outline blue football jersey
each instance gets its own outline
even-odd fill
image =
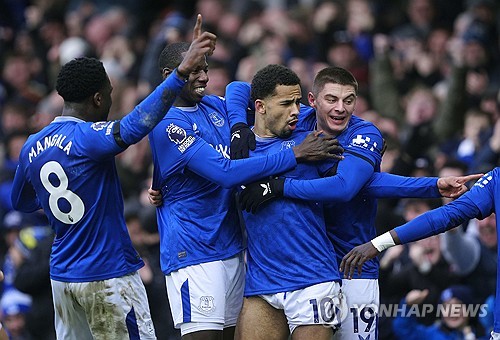
[[[318,185],[314,186],[310,183],[295,183],[286,181],[285,192],[286,197],[305,198],[323,200],[327,201],[333,191],[337,191],[340,197],[340,202],[325,204],[325,218],[328,234],[335,248],[338,263],[354,247],[370,240],[376,236],[375,220],[377,208],[376,198],[360,190],[368,181],[373,173],[380,171],[381,153],[383,141],[380,131],[370,122],[365,121],[353,115],[346,129],[336,137],[345,150],[345,159],[338,163],[337,174],[333,177],[318,181]],[[300,110],[299,121],[301,130],[311,130],[316,129],[315,109],[305,106]],[[357,271],[354,278],[362,278],[373,279],[378,278],[378,257],[365,263],[361,276],[357,276]],[[317,193],[322,191],[326,194],[324,198]],[[346,177],[352,179],[346,181]]]
[[[256,214],[244,213],[245,222],[248,240],[247,269],[245,288],[245,296],[292,291],[326,281],[340,280],[334,248],[328,238],[324,221],[322,204],[317,202],[285,198],[280,198],[260,207]],[[298,144],[306,137],[307,133],[293,133],[291,138],[285,140],[277,138],[257,138],[257,143],[255,151],[251,152],[251,157],[275,153]],[[314,163],[301,163],[293,170],[282,173],[280,177],[304,179],[318,178],[333,165],[323,162],[321,167]]]
[[[292,149],[266,157],[230,161],[230,129],[224,99],[216,96],[205,96],[201,102],[193,107],[173,107],[149,136],[154,162],[153,188],[161,188],[163,196],[163,204],[157,211],[161,248],[161,270],[166,274],[186,266],[228,258],[243,250],[241,229],[234,200],[234,186],[293,168],[297,165]]]
[[[29,210],[43,208],[56,235],[52,248],[50,267],[51,278],[58,281],[69,282],[83,282],[101,280],[122,276],[137,270],[144,264],[132,245],[123,216],[123,198],[115,165],[114,156],[123,150],[116,142],[112,134],[113,122],[86,122],[73,117],[62,116],[55,118],[53,122],[39,132],[29,137],[20,154],[20,162],[14,182],[13,192],[16,209]],[[26,180],[32,187],[26,185]]]
[[[115,165],[114,156],[122,151],[129,145],[140,141],[163,117],[185,85],[185,81],[177,76],[177,72],[173,72],[147,97],[128,114],[119,121],[86,122],[75,117],[63,116],[55,118],[53,122],[37,133],[28,138],[21,151],[18,165],[12,187],[11,200],[14,209],[30,213],[42,207],[56,235],[52,247],[50,263],[50,274],[52,279],[65,282],[85,282],[115,278],[134,272],[143,266],[143,262],[133,247],[123,216],[123,198]]]

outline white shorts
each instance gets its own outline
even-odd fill
[[[238,254],[228,259],[194,265],[182,268],[166,276],[166,287],[175,327],[181,329],[181,335],[203,330],[222,330],[227,327],[235,327],[242,305],[245,279],[245,270],[242,254]]]
[[[349,340],[370,339],[377,339],[378,335],[378,326],[379,288],[377,279],[342,279],[342,290],[344,294],[347,305],[347,313],[343,317],[340,328],[334,335],[334,340]]]
[[[304,325],[325,325],[336,329],[340,323],[341,315],[346,310],[345,305],[345,301],[339,282],[331,281],[310,286],[302,289],[289,292],[264,295],[259,296],[275,308],[283,310],[287,319],[290,331],[292,334],[296,327]]]
[[[100,281],[73,283],[51,280],[55,313],[55,325],[57,338],[66,340],[107,339],[156,339],[154,327],[152,322],[145,288],[139,274],[135,272],[124,276]]]

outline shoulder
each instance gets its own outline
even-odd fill
[[[358,117],[353,115],[350,121],[348,126],[347,131],[350,134],[361,133],[367,133],[380,136],[380,138],[382,138],[382,134],[378,128],[371,122],[362,119]]]
[[[220,96],[212,95],[205,95],[202,99],[201,104],[206,104],[204,105],[212,106],[216,107],[225,106],[225,98]]]

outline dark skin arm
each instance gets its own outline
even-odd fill
[[[347,254],[343,258],[340,265],[340,271],[344,273],[344,278],[352,279],[355,271],[357,268],[358,274],[361,274],[363,264],[369,260],[379,255],[380,253],[373,245],[371,241],[355,247]],[[390,233],[396,245],[401,244],[401,242],[397,234],[394,229],[390,231]]]

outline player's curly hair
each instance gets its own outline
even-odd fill
[[[276,94],[276,87],[279,85],[293,86],[291,85],[300,85],[300,79],[294,71],[284,66],[276,64],[271,64],[258,71],[253,78],[251,85],[251,97],[254,102],[257,99],[262,99]]]
[[[339,67],[326,67],[318,72],[314,80],[313,85],[312,93],[316,96],[318,96],[319,92],[324,88],[325,84],[330,83],[344,85],[350,85],[354,87],[355,93],[357,96],[358,92],[358,83],[354,76],[347,70],[343,68]]]
[[[158,59],[158,65],[161,70],[168,68],[172,70],[180,65],[183,59],[182,54],[188,50],[191,45],[187,42],[175,42],[177,43],[172,43],[165,46],[160,55]]]
[[[105,86],[108,81],[108,77],[103,65],[102,62],[94,58],[82,57],[74,59],[63,65],[58,75],[56,83],[56,89],[59,95],[67,102],[80,103],[100,90]]]

